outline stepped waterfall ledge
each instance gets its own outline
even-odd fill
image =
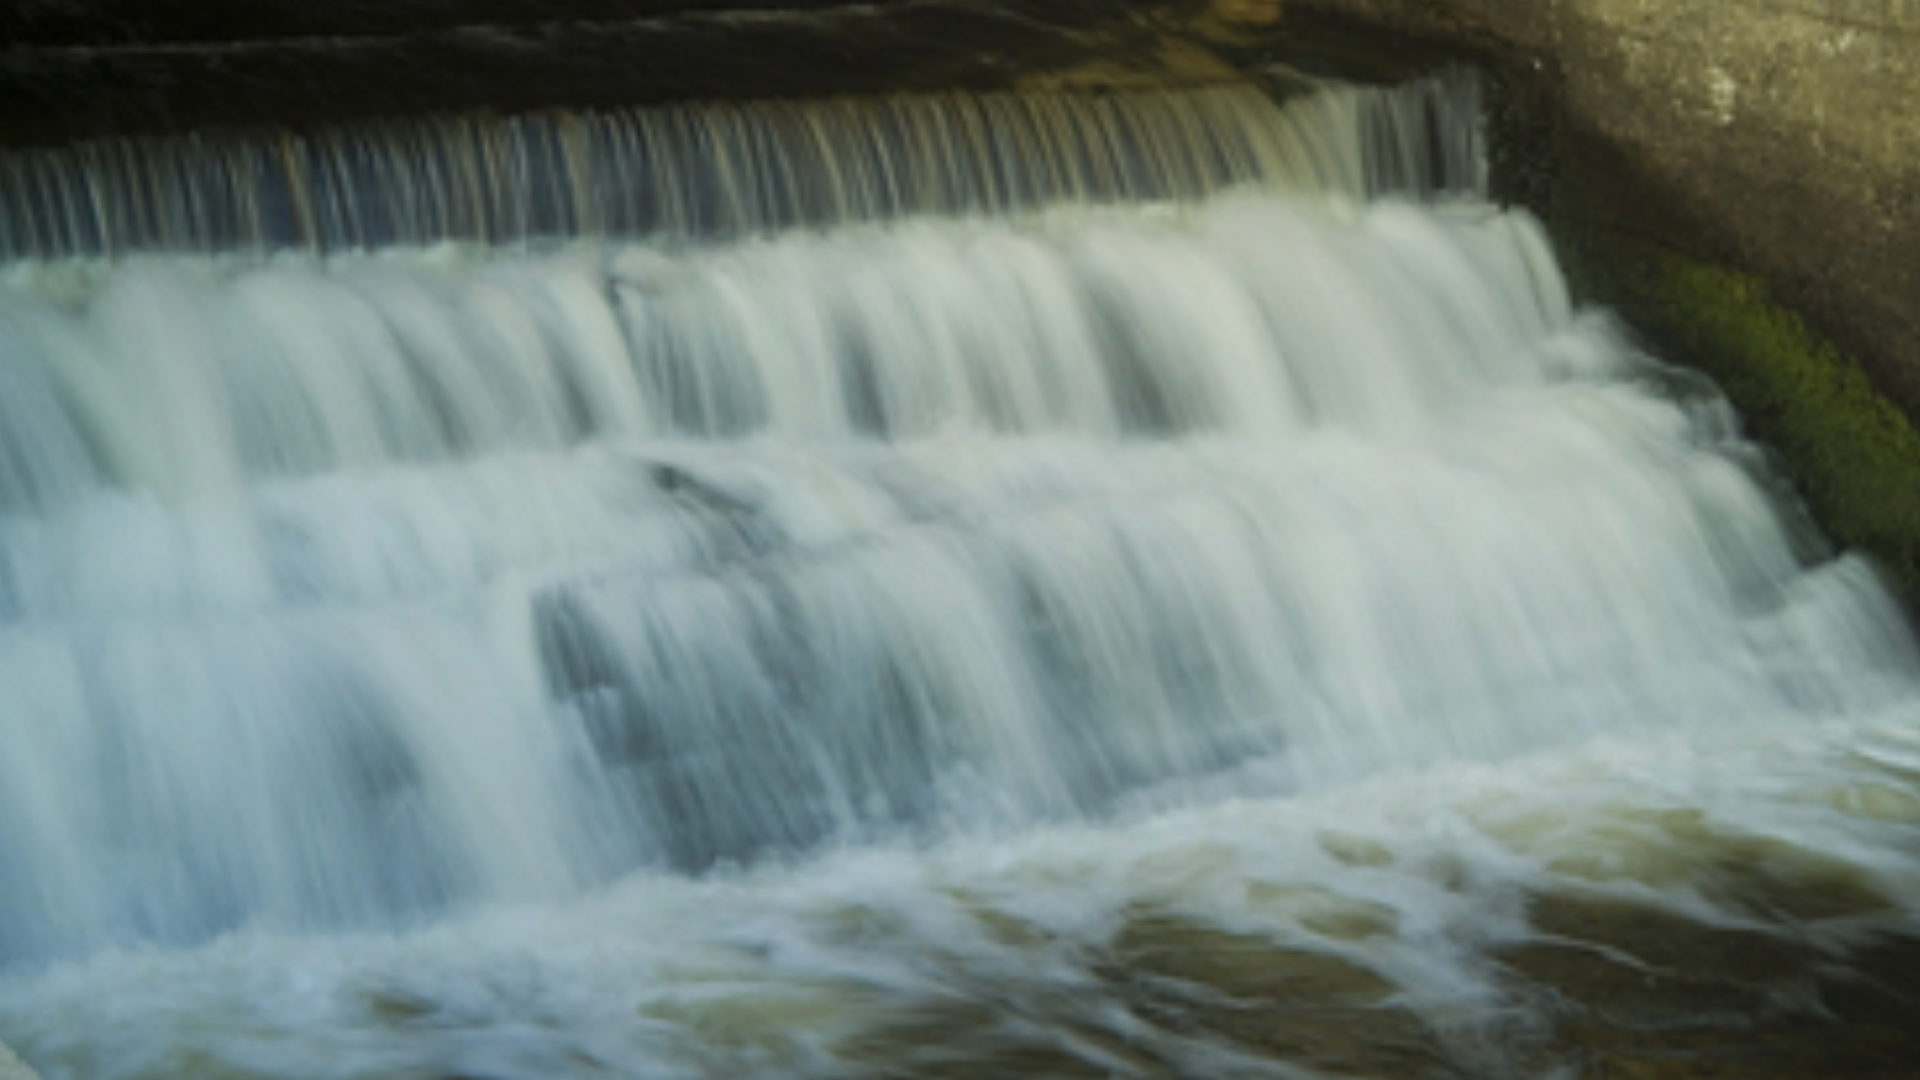
[[[1714,1075],[1893,1074],[1913,1057],[1911,956],[1920,914],[1920,660],[1905,616],[1866,562],[1826,544],[1710,382],[1642,352],[1627,327],[1574,301],[1538,224],[1488,201],[1474,81],[1450,75],[1387,91],[1331,86],[1279,103],[1258,88],[929,96],[424,121],[324,132],[102,142],[0,158],[0,1038],[49,1079],[290,1078],[1552,1076],[1588,1061],[1684,1060]]]

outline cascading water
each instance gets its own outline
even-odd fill
[[[1255,941],[1283,976],[1312,956],[1386,987],[1357,1023],[1362,1041],[1411,1012],[1427,1073],[1552,1071],[1490,1045],[1517,1008],[1488,951],[1533,939],[1526,896],[1623,898],[1750,932],[1767,888],[1721,889],[1718,867],[1830,894],[1842,877],[1896,930],[1918,910],[1914,643],[1874,575],[1804,526],[1713,391],[1642,356],[1603,314],[1575,309],[1538,226],[1483,199],[1471,84],[1446,79],[1394,92],[1329,91],[1281,108],[1250,88],[1085,97],[931,98],[441,123],[317,137],[96,145],[0,160],[0,694],[0,1035],[57,1077],[1256,1076],[1376,1070],[1216,1021],[1243,1005],[1218,966],[1169,973],[1152,956]],[[1866,925],[1853,909],[1788,928],[1830,952]]]

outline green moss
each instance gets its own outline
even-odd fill
[[[1750,424],[1753,432],[1782,456],[1815,516],[1840,543],[1870,553],[1906,595],[1920,594],[1920,434],[1902,411],[1878,393],[1860,367],[1775,298],[1765,283],[1751,276],[1699,261],[1649,241],[1588,236],[1569,246],[1576,286],[1591,297],[1614,306],[1655,338],[1667,358],[1712,375]]]

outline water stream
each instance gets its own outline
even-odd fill
[[[1670,1015],[1744,1032],[1770,1015],[1844,1015],[1829,977],[1889,988],[1863,958],[1920,912],[1920,732],[1913,637],[1869,567],[1826,546],[1711,386],[1646,356],[1608,314],[1575,305],[1538,224],[1486,201],[1472,85],[1453,77],[1394,91],[1331,90],[1281,107],[1254,90],[831,102],[424,123],[326,135],[97,144],[0,160],[0,816],[0,1035],[51,1080],[186,1077],[550,1080],[607,1077],[1570,1075],[1541,989],[1584,1001],[1541,957],[1572,939],[1604,953],[1658,920],[1803,957],[1749,1008],[1698,991]],[[1685,985],[1774,984],[1693,951]]]

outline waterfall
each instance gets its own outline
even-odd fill
[[[101,143],[0,159],[0,966],[0,975],[141,949],[193,950],[237,933],[319,937],[424,931],[482,910],[563,910],[637,879],[726,899],[734,876],[855,854],[995,843],[1329,792],[1451,763],[1490,766],[1589,742],[1732,730],[1764,718],[1865,716],[1912,698],[1914,649],[1899,613],[1864,562],[1826,549],[1712,388],[1646,357],[1610,316],[1575,305],[1538,223],[1486,201],[1472,82],[1453,76],[1389,92],[1336,89],[1279,105],[1251,87],[1088,95],[947,96],[403,122],[351,131]],[[0,992],[0,1034],[69,1062],[100,1062],[50,1015]],[[545,1057],[492,1075],[575,1075]]]
[[[1294,190],[1358,195],[1479,187],[1483,167],[1472,135],[1478,95],[1474,81],[1457,75],[1395,92],[1329,91],[1281,111],[1257,88],[1232,86],[1166,93],[948,95],[691,106],[615,112],[398,120],[369,129],[111,140],[0,157],[0,259],[59,258],[148,250],[275,251],[295,247],[329,251],[462,240],[509,246],[561,236],[701,238],[917,215],[1010,214],[1060,203],[1190,198],[1235,185],[1281,183]]]

